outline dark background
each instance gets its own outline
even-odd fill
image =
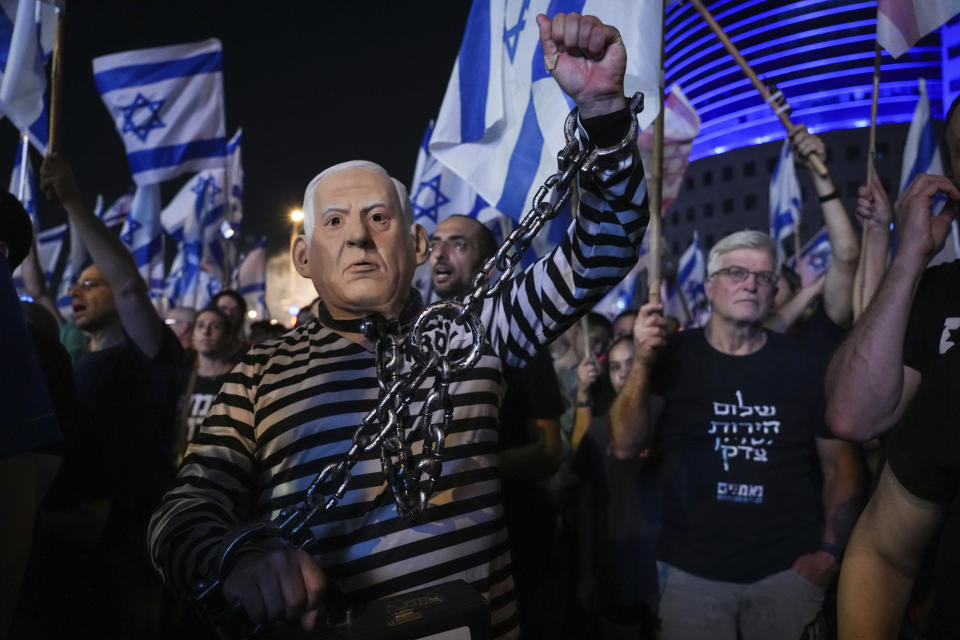
[[[437,115],[456,56],[470,7],[470,0],[253,2],[244,0],[118,0],[104,1],[68,0],[64,60],[62,150],[73,164],[84,198],[91,206],[100,192],[108,205],[132,186],[123,145],[92,81],[91,61],[96,56],[126,50],[218,38],[222,41],[227,137],[243,126],[242,161],[245,173],[244,215],[241,244],[267,235],[270,253],[286,248],[290,231],[287,213],[300,205],[307,181],[328,165],[358,157],[378,162],[405,184],[411,181],[419,143],[429,120]],[[8,120],[0,125],[0,184],[6,184],[16,156],[17,132]],[[40,218],[44,229],[66,218],[57,205],[40,200]],[[164,206],[189,176],[163,184]],[[39,171],[40,155],[33,153],[34,168]]]

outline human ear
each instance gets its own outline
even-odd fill
[[[291,252],[291,256],[295,269],[299,275],[305,278],[312,278],[308,266],[308,246],[304,235],[300,234],[294,241]]]
[[[419,224],[413,224],[411,227],[411,233],[414,246],[416,262],[418,266],[423,264],[429,256],[429,236],[423,227]]]

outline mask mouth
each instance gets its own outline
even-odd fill
[[[73,303],[72,308],[73,312],[76,313],[81,312],[86,310],[87,306],[83,304],[77,303]]]

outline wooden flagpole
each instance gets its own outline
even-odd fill
[[[662,271],[661,267],[662,221],[663,163],[665,104],[664,56],[665,20],[661,20],[661,40],[658,91],[660,100],[660,111],[654,122],[653,139],[651,154],[651,178],[648,182],[649,212],[650,216],[647,232],[649,238],[648,285],[648,302],[661,303],[661,293]]]
[[[784,127],[788,130],[794,125],[788,115],[789,108],[786,102],[779,103],[779,96],[775,97],[768,89],[740,53],[721,27],[716,21],[701,0],[689,0],[694,7],[701,15],[724,46],[734,59],[751,82],[781,121]],[[822,176],[827,176],[827,169],[817,156],[813,155],[809,160],[815,171]]]
[[[47,151],[48,155],[59,150],[60,130],[59,124],[61,119],[62,99],[62,53],[63,47],[65,0],[62,0],[56,4],[55,13],[55,21],[54,42],[52,51],[49,116],[49,126]],[[45,189],[45,197],[49,200],[55,200],[55,193],[51,186]]]
[[[882,47],[877,41],[875,48],[871,109],[866,178],[866,184],[869,185],[875,169],[876,141],[876,132]],[[860,278],[858,284],[858,289],[855,293],[859,302],[858,307],[861,313],[863,312],[865,293],[865,281],[864,272],[867,264],[868,242],[867,225],[863,225],[861,232],[861,237],[859,261],[859,268]]]

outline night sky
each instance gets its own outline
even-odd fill
[[[213,0],[68,1],[64,63],[64,118],[62,124],[62,151],[73,163],[84,197],[91,206],[100,192],[108,205],[132,185],[123,145],[92,82],[91,59],[100,55],[132,49],[189,42],[217,36],[223,44],[225,98],[228,138],[241,125],[244,131],[242,155],[245,176],[243,236],[268,236],[270,253],[285,249],[289,236],[288,210],[300,204],[307,181],[326,166],[348,159],[363,158],[379,162],[406,184],[412,179],[418,145],[428,121],[436,116],[456,57],[470,5],[470,0],[418,0],[414,2],[358,1],[261,2]],[[5,185],[12,170],[18,135],[8,120],[0,124],[0,179]],[[56,204],[40,203],[41,226],[48,227],[66,219]],[[164,206],[186,180],[186,176],[163,184]],[[39,170],[39,155],[33,157]]]

